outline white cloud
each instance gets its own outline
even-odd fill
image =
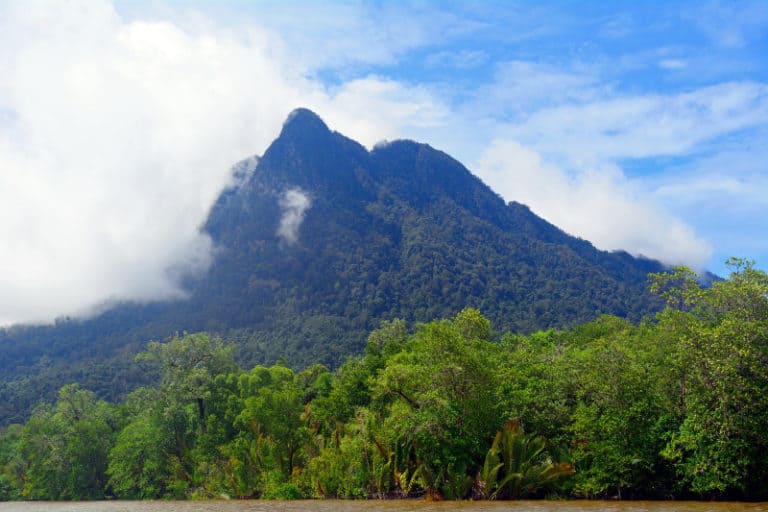
[[[410,87],[395,81],[372,76],[348,82],[333,92],[333,96],[318,109],[327,114],[323,116],[332,128],[350,136],[370,148],[381,140],[396,138],[408,132],[415,133],[427,132],[444,124],[450,115],[450,110],[433,96],[427,89],[416,86]]]
[[[507,136],[521,141],[546,154],[564,156],[575,162],[589,163],[626,158],[643,158],[664,155],[678,155],[690,152],[699,144],[738,130],[764,125],[768,112],[768,85],[750,82],[735,82],[701,88],[690,92],[673,95],[651,95],[624,97],[541,109],[509,130]]]
[[[330,92],[306,77],[306,69],[297,68],[277,34],[252,24],[232,33],[190,16],[181,21],[124,21],[108,1],[80,0],[68,2],[0,3],[0,167],[0,239],[6,241],[0,259],[0,320],[7,322],[45,322],[61,315],[83,315],[108,300],[148,300],[181,295],[177,280],[180,268],[200,271],[210,263],[211,241],[198,231],[220,190],[231,180],[230,166],[244,157],[264,150],[278,132],[287,113],[299,106],[308,106],[333,122],[334,129],[362,137],[368,144],[396,135],[398,127],[433,117],[438,110],[426,93],[375,77],[349,82]]]
[[[680,59],[664,59],[658,62],[658,66],[663,69],[672,70],[676,70],[685,69],[688,65],[687,61]]]
[[[605,165],[600,168],[591,168],[574,175],[543,161],[538,153],[513,141],[495,141],[480,160],[476,170],[480,177],[507,200],[515,200],[528,205],[536,213],[569,233],[585,238],[604,250],[626,250],[633,254],[654,257],[671,264],[683,263],[701,268],[711,253],[709,244],[697,237],[689,227],[662,209],[628,181],[617,167]]]
[[[768,176],[765,163],[768,159],[768,140],[765,129],[735,147],[696,159],[666,175],[647,180],[647,187],[656,201],[664,205],[675,214],[686,219],[696,229],[708,232],[711,239],[718,241],[710,264],[712,269],[726,276],[727,270],[722,265],[726,258],[733,256],[753,258],[768,253],[768,239],[755,234],[768,232],[768,218],[765,214],[768,209]]]
[[[639,95],[564,104],[542,108],[516,124],[498,128],[496,133],[505,135],[479,161],[478,174],[504,196],[527,204],[537,213],[571,233],[587,239],[604,249],[623,249],[671,263],[683,263],[700,268],[707,265],[716,266],[738,246],[764,253],[766,248],[746,238],[755,231],[765,205],[764,161],[755,141],[737,152],[726,149],[736,132],[762,129],[768,116],[768,85],[754,82],[731,82],[671,95]],[[660,157],[681,157],[696,163],[688,170],[666,167],[663,180],[651,177],[632,180],[623,175],[618,163],[626,159],[647,159]],[[698,153],[711,154],[705,159],[694,159]],[[701,238],[697,233],[707,233],[708,241]],[[717,249],[709,241],[717,241]]]
[[[762,0],[746,0],[738,3],[714,1],[703,2],[698,8],[687,10],[683,13],[683,17],[689,19],[713,41],[718,45],[727,48],[740,48],[755,40],[763,38],[768,27],[768,5]]]
[[[483,65],[489,60],[489,56],[487,52],[479,50],[463,50],[459,51],[441,51],[430,55],[425,58],[425,65],[432,67],[446,67],[464,70],[471,69]]]
[[[500,89],[506,96],[499,104],[520,104],[516,120],[508,123],[498,122],[490,132],[496,140],[476,161],[475,170],[493,188],[507,199],[526,203],[537,213],[570,233],[589,240],[602,249],[622,249],[671,263],[683,263],[701,268],[713,262],[707,258],[715,251],[709,240],[716,240],[726,246],[728,238],[723,231],[711,229],[719,216],[707,204],[723,204],[713,196],[724,191],[707,193],[700,187],[718,184],[729,187],[731,200],[741,199],[741,207],[753,213],[761,207],[762,201],[743,190],[744,181],[734,175],[733,154],[717,160],[718,168],[697,181],[690,178],[696,171],[687,176],[672,168],[666,170],[664,188],[650,179],[629,179],[619,167],[623,160],[665,157],[682,157],[689,159],[706,147],[713,151],[713,141],[764,126],[768,113],[768,85],[751,82],[731,82],[668,95],[654,94],[620,96],[590,77],[591,73],[559,72],[537,64],[514,63],[511,73],[498,75],[502,80],[490,86],[489,90]],[[558,82],[570,84],[566,93],[556,91]],[[697,206],[686,209],[680,206],[687,201]],[[698,233],[709,233],[706,241]],[[756,187],[759,196],[765,187]],[[553,100],[545,99],[550,90]],[[747,154],[755,156],[753,147]]]
[[[298,188],[286,190],[280,198],[279,203],[281,210],[281,217],[277,231],[277,235],[286,243],[290,245],[295,244],[298,240],[300,227],[303,221],[305,213],[311,206],[311,200],[309,196]]]
[[[584,101],[595,98],[600,90],[604,89],[605,85],[599,85],[598,78],[591,69],[581,69],[577,66],[570,70],[565,70],[534,62],[516,60],[504,62],[498,65],[493,83],[480,91],[478,95],[481,101],[498,109],[511,107],[520,112],[528,112],[541,108],[542,104],[558,104],[567,101]]]
[[[270,0],[258,3],[226,2],[213,3],[205,0],[184,1],[185,6],[202,9],[208,14],[213,13],[218,20],[228,25],[247,29],[254,20],[278,37],[272,50],[282,52],[291,65],[302,70],[334,69],[338,70],[364,63],[383,65],[395,63],[400,56],[411,49],[431,44],[436,40],[478,30],[478,25],[451,10],[427,3],[336,1],[331,6],[314,2],[289,2]]]
[[[108,4],[89,2],[3,5],[0,53],[4,71],[0,81],[0,103],[14,115],[0,127],[0,182],[0,238],[9,241],[0,258],[0,316],[17,321],[46,321],[63,314],[81,314],[109,299],[145,300],[179,295],[176,278],[179,266],[198,271],[209,262],[210,240],[197,231],[213,200],[229,178],[230,165],[267,139],[269,124],[277,126],[284,107],[273,108],[270,124],[270,108],[249,109],[247,92],[278,97],[275,105],[286,104],[283,76],[269,69],[257,40],[251,47],[241,47],[224,38],[190,35],[165,22],[122,24]],[[254,63],[253,71],[241,65],[245,60]]]

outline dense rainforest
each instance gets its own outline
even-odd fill
[[[368,334],[384,320],[401,318],[408,324],[452,317],[468,305],[481,310],[499,332],[530,333],[547,328],[566,329],[609,313],[635,321],[661,310],[663,302],[646,292],[647,273],[664,271],[662,263],[621,252],[599,251],[587,241],[568,235],[521,204],[502,199],[460,163],[438,149],[411,141],[395,141],[369,149],[327,127],[316,114],[301,108],[290,115],[279,136],[261,156],[237,165],[232,186],[221,194],[201,229],[215,247],[210,268],[203,274],[183,277],[185,298],[166,302],[111,305],[92,318],[62,319],[52,325],[0,328],[0,425],[24,422],[41,396],[53,401],[60,386],[75,381],[109,401],[122,401],[134,388],[153,384],[154,375],[133,364],[134,355],[145,350],[147,339],[165,339],[177,332],[205,332],[231,340],[237,347],[235,358],[240,366],[272,365],[282,356],[293,369],[321,363],[334,370],[351,354],[362,354]]]
[[[136,389],[121,403],[108,403],[74,382],[61,388],[55,403],[39,405],[25,423],[5,426],[0,433],[0,499],[198,498],[403,497],[502,499],[530,497],[765,499],[768,495],[768,286],[768,275],[744,260],[732,260],[733,272],[728,279],[702,288],[695,274],[684,268],[652,275],[651,290],[666,301],[666,308],[653,318],[636,323],[610,315],[569,329],[540,331],[530,334],[494,333],[489,320],[470,307],[449,319],[417,324],[411,329],[401,320],[385,322],[370,334],[363,356],[351,357],[334,372],[317,363],[295,372],[283,362],[241,370],[234,363],[232,344],[204,333],[186,334],[153,344],[133,362],[138,371],[160,370],[163,379],[156,385]]]

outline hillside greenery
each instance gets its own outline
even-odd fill
[[[530,334],[494,333],[490,321],[474,308],[466,308],[450,319],[418,324],[412,330],[401,320],[384,322],[370,334],[363,354],[346,360],[335,372],[318,363],[295,372],[283,362],[241,370],[235,364],[233,344],[204,333],[179,335],[165,342],[152,342],[133,364],[160,368],[161,380],[155,385],[138,388],[119,403],[105,402],[76,382],[61,387],[55,403],[39,406],[25,423],[5,426],[0,432],[0,499],[53,500],[115,498],[386,498],[423,496],[429,499],[513,499],[530,497],[768,499],[768,431],[768,275],[744,260],[733,260],[732,276],[705,288],[687,268],[652,276],[652,289],[666,301],[666,308],[653,319],[637,323],[608,315],[569,329],[538,331]]]
[[[647,292],[647,274],[665,270],[659,262],[596,249],[588,242],[568,235],[516,202],[506,202],[452,157],[427,145],[409,141],[397,141],[369,150],[340,134],[333,132],[313,113],[300,109],[287,121],[281,133],[256,164],[241,165],[236,185],[222,193],[202,228],[215,244],[214,262],[205,274],[182,278],[188,297],[170,302],[113,305],[91,319],[62,319],[50,326],[18,326],[0,330],[0,425],[25,422],[41,397],[50,403],[63,385],[74,381],[107,401],[122,401],[136,388],[156,385],[160,378],[159,366],[150,361],[134,364],[134,355],[147,349],[146,342],[186,332],[204,332],[227,339],[235,345],[234,358],[241,367],[270,366],[281,359],[296,371],[318,362],[336,371],[349,355],[362,355],[368,334],[384,321],[400,317],[411,331],[420,322],[453,317],[467,306],[482,311],[499,332],[531,333],[548,329],[569,329],[609,313],[635,322],[662,309],[663,301]],[[301,191],[311,203],[292,243],[280,237],[281,199],[288,190]]]

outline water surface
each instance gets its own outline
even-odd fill
[[[384,500],[355,501],[345,500],[271,501],[233,501],[110,501],[88,502],[12,502],[0,503],[0,512],[358,512],[403,512],[407,511],[424,512],[498,512],[502,511],[519,512],[768,512],[768,503],[683,502],[663,501],[650,502],[578,501],[448,502],[426,502],[422,500]]]

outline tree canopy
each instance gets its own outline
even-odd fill
[[[451,318],[419,324],[409,330],[404,321],[385,322],[370,334],[364,354],[351,357],[334,372],[319,363],[297,372],[282,363],[243,370],[234,365],[231,344],[201,332],[153,343],[136,364],[153,361],[161,367],[162,378],[156,386],[140,388],[119,404],[106,403],[75,383],[61,388],[55,403],[39,406],[25,424],[10,425],[0,430],[0,499],[189,498],[230,496],[244,498],[305,498],[426,497],[433,499],[514,499],[526,497],[768,499],[768,432],[768,276],[747,261],[734,259],[731,277],[704,287],[689,268],[652,276],[651,287],[667,301],[667,308],[655,318],[636,323],[608,315],[568,330],[495,334],[488,319],[470,307]]]

